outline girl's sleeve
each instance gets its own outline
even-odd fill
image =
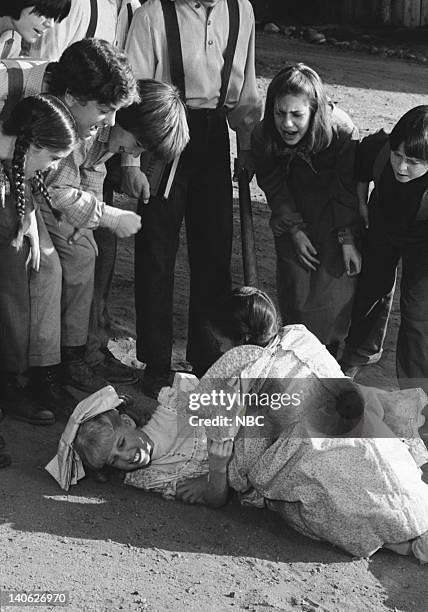
[[[264,191],[268,205],[272,211],[271,222],[276,221],[280,221],[284,233],[292,234],[306,227],[301,214],[297,211],[295,201],[286,183],[285,172],[276,161],[266,154],[265,150],[262,123],[259,123],[252,133],[252,150],[256,173],[257,182],[260,188]]]
[[[331,187],[331,197],[334,215],[334,226],[338,232],[339,241],[344,244],[353,242],[353,238],[359,227],[359,216],[355,174],[355,160],[359,137],[358,130],[346,113],[335,107],[333,113],[334,121],[334,131],[336,140],[335,147],[335,154],[336,160],[335,171]]]

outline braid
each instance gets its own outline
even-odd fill
[[[44,182],[42,172],[38,170],[35,174],[34,180],[35,180],[37,187],[44,198],[48,206],[57,220],[60,221],[62,217],[61,212],[53,208],[52,200],[47,188]]]
[[[17,249],[21,248],[23,241],[23,222],[26,210],[25,184],[24,175],[24,170],[26,154],[30,143],[24,135],[20,135],[16,139],[13,156],[11,173],[12,177],[12,186],[15,195],[18,218],[14,241],[13,242]]]

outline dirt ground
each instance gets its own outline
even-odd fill
[[[327,544],[315,542],[293,532],[274,513],[240,506],[235,498],[220,511],[188,506],[113,484],[101,485],[87,478],[65,495],[42,468],[55,452],[62,425],[39,429],[7,419],[0,425],[15,463],[0,473],[0,589],[69,591],[70,599],[67,611],[103,611],[226,610],[365,611],[402,610],[410,612],[425,612],[428,608],[428,570],[410,559],[384,551],[377,552],[370,560],[354,559]],[[279,36],[259,35],[257,43],[257,71],[260,90],[264,93],[271,77],[287,62],[304,61],[320,72],[334,101],[351,115],[363,134],[381,127],[391,127],[404,111],[417,104],[426,103],[428,90],[426,67],[395,59],[345,52]],[[111,349],[128,363],[135,363],[132,240],[121,242],[112,305],[118,332]],[[262,192],[252,183],[260,285],[274,296],[275,262],[266,206]],[[188,289],[186,255],[182,247],[177,266],[174,365],[183,365]],[[380,364],[366,369],[358,381],[394,389],[394,345],[399,317],[396,303],[388,334],[385,353]],[[233,270],[234,284],[242,284],[238,210],[236,206]],[[152,410],[155,404],[134,390],[140,410]],[[48,608],[28,606],[26,610],[43,610]],[[130,206],[123,197],[119,203]]]

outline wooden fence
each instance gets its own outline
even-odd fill
[[[416,27],[428,25],[428,0],[339,0],[336,5],[342,13],[341,16],[343,21],[349,22],[353,21],[359,23],[372,23],[402,26]]]

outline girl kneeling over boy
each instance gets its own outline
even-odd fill
[[[356,386],[343,375],[338,364],[326,349],[303,325],[292,325],[279,329],[276,310],[268,295],[257,289],[246,287],[235,291],[213,322],[214,333],[224,354],[199,381],[190,375],[177,375],[172,388],[164,388],[159,395],[159,406],[148,423],[139,429],[115,409],[121,403],[110,386],[81,402],[70,419],[60,441],[58,453],[47,468],[65,490],[84,475],[83,464],[96,470],[107,464],[126,472],[125,482],[132,486],[161,493],[164,497],[216,507],[226,503],[229,487],[238,492],[244,502],[277,510],[294,529],[314,539],[326,540],[356,556],[368,556],[384,545],[403,554],[413,553],[423,562],[428,562],[428,486],[422,482],[419,466],[428,461],[428,454],[416,431],[425,419],[420,415],[427,399],[422,390],[409,390],[390,393]],[[287,396],[300,399],[277,411],[274,407],[241,402],[244,393],[251,393],[252,398]],[[227,392],[233,400],[223,414],[216,400],[209,406],[201,400],[197,412],[193,403],[216,390]],[[264,416],[264,426],[238,425],[234,416]],[[195,413],[202,419],[217,416],[228,414],[231,421],[195,426]]]

